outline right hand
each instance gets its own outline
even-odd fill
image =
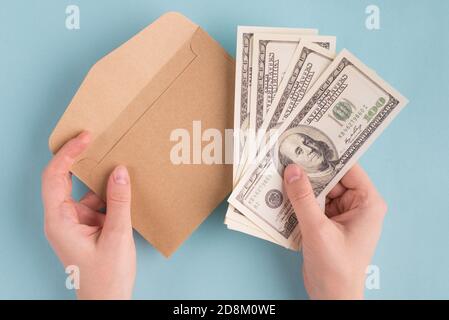
[[[365,279],[365,271],[371,260],[381,233],[383,219],[387,209],[385,202],[376,190],[366,173],[357,165],[352,168],[330,192],[326,200],[325,214],[319,207],[315,197],[309,180],[305,172],[297,165],[290,165],[285,169],[284,178],[285,189],[297,216],[302,237],[303,265],[303,274],[305,287],[311,299],[363,299]]]

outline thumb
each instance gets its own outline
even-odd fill
[[[298,219],[301,231],[303,234],[305,230],[315,230],[327,220],[327,218],[320,208],[314,194],[312,187],[305,171],[299,166],[295,164],[289,164],[284,172],[284,181],[286,192]]]
[[[109,177],[107,188],[107,211],[103,229],[104,235],[116,235],[116,233],[122,234],[132,230],[130,210],[131,200],[131,191],[129,174],[125,166],[117,166]]]

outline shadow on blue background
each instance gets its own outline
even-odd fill
[[[222,1],[214,3],[207,1],[68,1],[3,1],[0,12],[0,53],[1,167],[0,174],[2,203],[0,231],[0,298],[74,298],[73,292],[65,289],[65,273],[43,235],[43,217],[40,196],[40,172],[50,158],[46,139],[93,63],[170,9],[179,11],[203,27],[234,56],[236,25],[257,25],[319,28],[321,34],[337,35],[339,49],[347,47],[407,97],[410,104],[360,161],[390,205],[383,234],[373,263],[380,267],[381,289],[366,291],[367,298],[448,298],[449,282],[449,257],[447,253],[449,214],[445,201],[449,187],[448,155],[449,119],[448,97],[449,1],[345,1],[344,5],[336,1]],[[138,265],[135,298],[307,298],[302,281],[299,255],[269,243],[235,232],[228,231],[223,224],[227,203],[222,203],[170,260],[165,259],[137,234]],[[65,7],[70,4],[78,5],[81,12],[81,30],[70,31],[65,28]],[[380,6],[381,30],[370,31],[365,28],[365,9],[370,3]],[[79,197],[86,189],[79,183],[75,183],[75,193]]]

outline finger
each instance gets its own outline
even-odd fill
[[[65,144],[61,148],[55,155],[48,165],[48,169],[53,173],[58,174],[68,174],[71,167],[74,163],[77,156],[83,152],[90,141],[91,137],[89,132],[84,131],[76,137],[70,140]]]
[[[333,199],[335,200],[331,200],[330,202],[326,204],[325,213],[328,218],[331,218],[340,214],[340,210],[338,202],[339,199]]]
[[[76,157],[86,148],[90,140],[90,136],[88,132],[84,132],[67,142],[56,154],[45,169],[42,176],[42,194],[44,205],[46,212],[52,212],[49,209],[57,207],[64,201],[70,198],[71,190],[71,176],[69,172],[71,166],[74,162]]]
[[[333,199],[337,198],[344,194],[347,189],[339,182],[332,188],[332,189],[328,194],[327,196],[330,200]]]
[[[109,177],[107,189],[107,211],[102,236],[110,238],[116,238],[118,235],[125,234],[132,231],[130,210],[131,202],[131,191],[129,174],[125,166],[117,166]]]
[[[296,164],[291,164],[285,169],[284,176],[284,182],[288,197],[298,218],[300,227],[303,234],[308,231],[312,232],[322,225],[327,219],[323,212],[320,208],[314,195],[312,187],[306,173]]]
[[[341,184],[348,189],[370,190],[374,188],[374,187],[370,179],[363,169],[362,169],[360,165],[356,164],[346,173],[340,181]]]
[[[82,224],[90,226],[98,226],[102,227],[104,224],[105,219],[105,215],[86,206],[80,203],[75,203],[76,209],[78,215],[79,223]]]
[[[106,207],[106,205],[104,201],[97,195],[92,191],[88,191],[82,198],[79,202],[80,203],[89,208],[95,211],[97,211]]]
[[[79,224],[75,226],[76,230],[77,233],[82,235],[84,237],[95,237],[97,238],[101,230],[101,227],[99,226],[92,226],[83,224]]]

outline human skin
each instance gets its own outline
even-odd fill
[[[65,267],[72,265],[79,267],[80,280],[76,295],[80,299],[131,299],[136,273],[136,253],[132,230],[130,212],[131,195],[130,180],[127,170],[124,166],[118,166],[110,175],[107,187],[107,209],[106,214],[99,212],[106,204],[92,192],[88,192],[80,201],[76,201],[71,197],[72,187],[71,175],[69,171],[76,158],[87,146],[90,141],[90,136],[89,132],[84,132],[65,144],[56,154],[45,169],[42,175],[42,195],[45,213],[44,226],[46,236],[57,255]]]
[[[49,163],[42,175],[42,192],[45,214],[45,233],[51,245],[64,266],[75,265],[80,269],[80,287],[77,291],[78,299],[131,299],[135,279],[136,267],[136,254],[132,231],[130,212],[131,195],[130,178],[125,167],[119,166],[112,173],[108,181],[107,192],[107,205],[94,193],[89,192],[78,202],[71,197],[72,186],[70,169],[78,155],[86,148],[90,141],[90,133],[84,132],[65,144]],[[332,190],[327,196],[325,213],[321,210],[315,198],[308,177],[298,165],[289,165],[284,172],[284,182],[286,191],[298,218],[302,236],[303,268],[304,285],[311,299],[363,299],[365,271],[370,262],[380,235],[383,219],[387,209],[385,203],[363,170],[357,165],[352,168]],[[107,207],[106,216],[97,210]]]
[[[319,207],[307,175],[299,165],[291,164],[284,170],[284,181],[285,189],[297,216],[302,237],[303,275],[306,290],[312,299],[364,299],[365,270],[370,263],[380,236],[384,217],[387,210],[386,204],[372,183],[367,175],[359,165],[355,165],[328,194],[324,213]]]

